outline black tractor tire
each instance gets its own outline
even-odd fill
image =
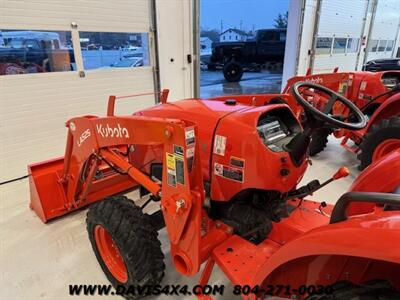
[[[359,147],[360,148],[360,152],[357,157],[360,161],[359,170],[363,170],[371,164],[373,159],[374,153],[378,146],[382,143],[390,139],[396,139],[400,140],[400,116],[396,116],[388,119],[382,119],[379,123],[372,125],[368,132],[365,135]]]
[[[165,268],[164,259],[157,231],[154,229],[153,224],[149,215],[143,213],[141,209],[124,196],[113,196],[105,199],[90,206],[86,219],[88,235],[97,259],[106,276],[117,291],[123,286],[126,292],[130,286],[143,286],[147,285],[152,286],[160,284],[163,277]],[[98,239],[95,232],[98,226],[105,229],[111,238],[119,253],[122,258],[126,268],[127,279],[122,281],[116,278],[111,272],[103,259],[98,247]],[[129,294],[123,296],[130,300],[135,300],[146,296]]]
[[[309,149],[309,152],[310,156],[314,156],[323,151],[326,146],[327,146],[328,141],[328,137],[331,133],[333,131],[329,131],[331,130],[324,128],[322,128],[317,130],[313,133],[311,137],[311,141]]]
[[[243,75],[243,67],[240,63],[231,60],[224,65],[223,70],[223,74],[225,78],[228,82],[239,82],[241,79]]]
[[[307,297],[305,300],[396,300],[400,299],[400,292],[395,290],[388,281],[379,279],[373,280],[360,285],[354,284],[348,281],[341,281],[336,283],[332,285],[332,289],[331,293],[319,294],[315,294]]]

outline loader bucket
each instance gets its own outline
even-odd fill
[[[29,182],[30,190],[30,208],[34,210],[35,212],[43,222],[47,222],[48,220],[66,213],[66,197],[64,188],[60,181],[63,171],[64,163],[64,159],[63,157],[39,163],[28,165]]]
[[[67,194],[68,184],[68,180],[72,175],[67,175],[67,180],[61,181],[64,176],[64,157],[54,159],[34,164],[28,165],[28,169],[30,190],[30,206],[44,223],[52,219],[61,216],[97,201],[101,200],[109,196],[133,189],[137,184],[132,178],[117,174],[113,174],[98,180],[91,182],[87,195],[80,202],[75,199],[68,199]],[[109,169],[105,169],[104,173],[110,173]]]

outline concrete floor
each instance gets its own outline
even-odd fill
[[[245,72],[240,82],[227,82],[224,78],[222,70],[211,71],[205,70],[201,70],[200,77],[200,94],[201,98],[208,98],[223,95],[255,94],[258,93],[268,94],[273,93],[280,93],[281,89],[282,72],[273,71],[251,72]]]
[[[44,225],[28,207],[29,198],[28,189],[28,180],[23,180],[0,186],[0,278],[0,299],[78,299],[76,296],[72,298],[68,293],[68,284],[109,284],[96,260],[87,237],[85,226],[86,210],[79,211]],[[307,182],[316,178],[322,181],[330,177],[340,166],[345,165],[349,167],[352,175],[333,183],[309,198],[333,203],[345,192],[358,174],[356,157],[339,146],[338,141],[331,139],[327,148],[323,153],[313,159],[313,164],[307,171],[302,182]],[[168,243],[165,228],[159,234],[166,257],[166,273],[162,284],[187,284],[191,286],[197,283],[198,277],[186,278],[179,275],[174,269],[170,261]],[[224,275],[219,270],[214,273],[210,284],[229,284]],[[224,296],[214,298],[220,300],[233,299],[232,294],[227,290]],[[105,296],[93,296],[89,299],[105,299]],[[118,296],[112,296],[113,299],[123,299]],[[196,299],[188,296],[181,299]],[[89,297],[81,296],[83,300]],[[164,299],[163,296],[156,299]]]

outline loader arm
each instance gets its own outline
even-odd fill
[[[173,145],[179,145],[186,150],[185,134],[186,126],[184,122],[177,120],[137,116],[115,117],[107,117],[101,118],[89,116],[70,119],[67,123],[68,131],[67,145],[64,158],[28,166],[31,177],[31,206],[45,222],[51,219],[111,195],[133,188],[138,185],[142,185],[156,196],[160,196],[161,186],[152,180],[140,170],[131,164],[128,158],[124,156],[117,148],[122,146],[132,150],[131,145],[163,145],[164,153],[173,153]]]

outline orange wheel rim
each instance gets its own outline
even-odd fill
[[[388,139],[379,144],[374,151],[372,159],[373,162],[380,159],[382,157],[394,150],[398,148],[400,148],[400,140],[398,139]]]
[[[128,281],[128,275],[125,263],[123,259],[117,246],[111,236],[108,232],[104,227],[100,225],[95,225],[94,232],[97,248],[104,263],[110,272],[119,282],[124,283]]]

